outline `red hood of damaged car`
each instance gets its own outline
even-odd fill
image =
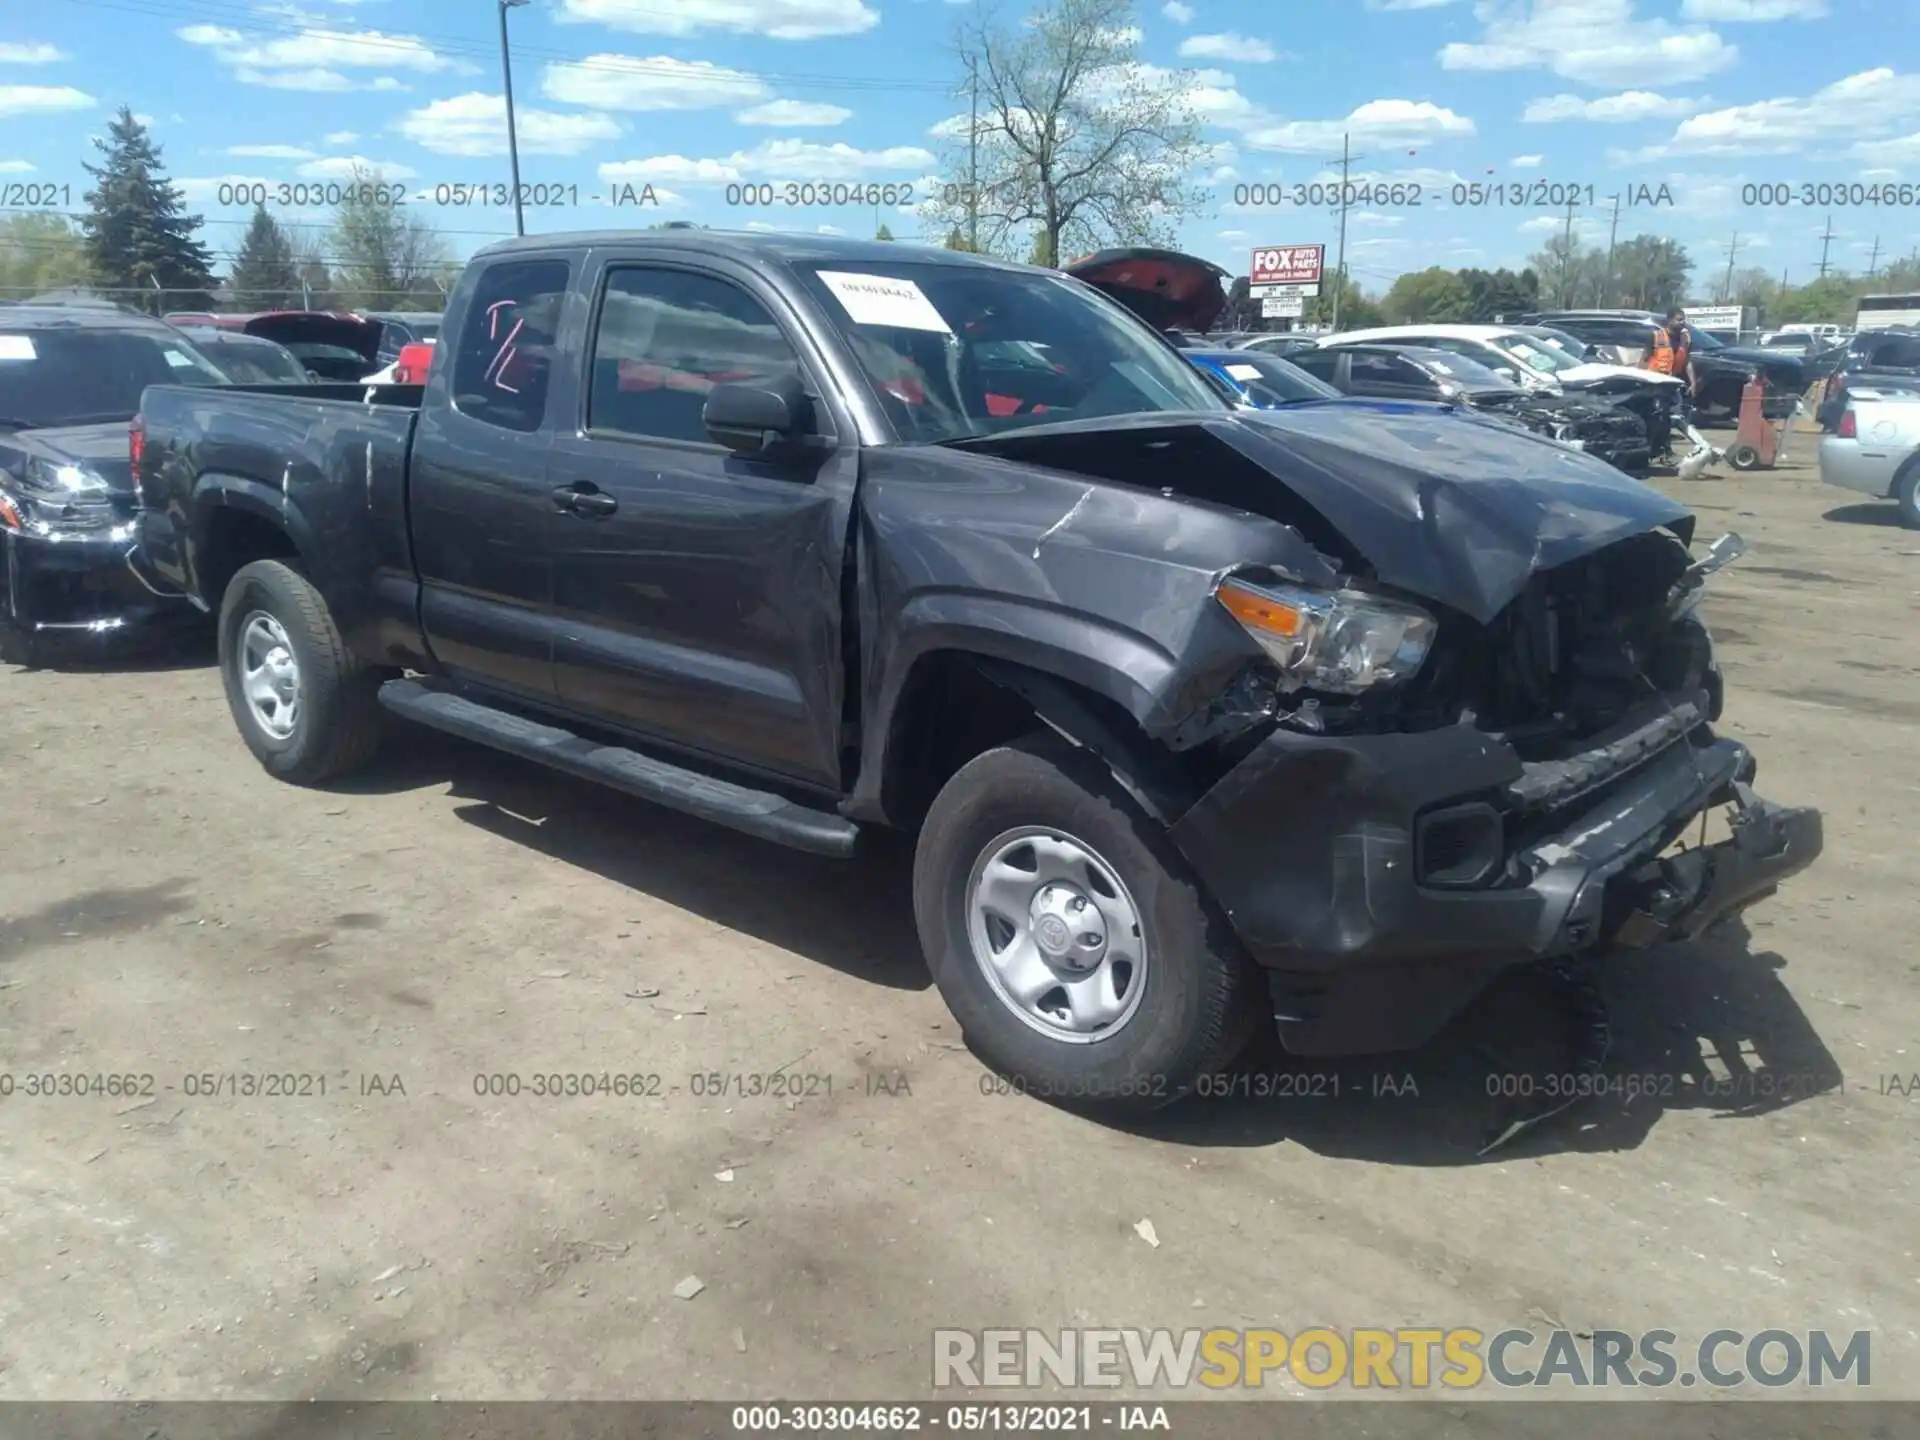
[[[1104,249],[1063,265],[1064,272],[1102,291],[1160,330],[1179,329],[1205,333],[1227,306],[1230,271],[1198,257],[1175,251],[1141,247]]]

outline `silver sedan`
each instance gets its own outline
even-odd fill
[[[1905,525],[1920,530],[1920,394],[1864,387],[1848,392],[1847,403],[1832,433],[1822,437],[1819,458],[1823,482],[1880,499],[1896,501]]]

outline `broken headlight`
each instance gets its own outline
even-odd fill
[[[1557,442],[1569,448],[1579,451],[1584,451],[1586,447],[1585,441],[1576,437],[1576,426],[1570,423],[1561,422],[1554,425],[1551,437]]]
[[[1356,589],[1322,590],[1285,583],[1263,585],[1235,575],[1220,583],[1215,597],[1281,670],[1280,690],[1308,689],[1350,695],[1410,678],[1418,671],[1431,647],[1437,628],[1434,617],[1415,606]]]
[[[116,517],[108,482],[94,472],[81,466],[30,459],[18,477],[5,477],[8,483],[0,492],[0,522],[8,527],[41,533],[103,529],[112,525]]]

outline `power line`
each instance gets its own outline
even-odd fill
[[[479,60],[494,58],[491,43],[443,33],[417,32],[402,36],[365,35],[340,25],[265,16],[249,7],[196,0],[191,4],[168,4],[163,0],[64,0],[67,4],[143,15],[164,20],[220,20],[259,34],[297,36],[317,31],[351,37],[356,45],[375,51],[383,49],[416,55],[424,48]],[[726,68],[722,77],[756,80],[774,87],[827,87],[845,90],[882,92],[951,93],[949,84],[875,76],[835,76],[798,72],[748,71]],[[686,79],[686,66],[635,59],[599,60],[545,47],[515,44],[516,53],[590,71]],[[682,13],[665,10],[645,12],[683,20]]]

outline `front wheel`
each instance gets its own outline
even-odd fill
[[[222,602],[219,625],[219,663],[230,710],[248,748],[270,773],[293,784],[314,785],[345,775],[371,759],[381,735],[382,717],[375,693],[385,673],[364,663],[347,648],[322,598],[295,564],[269,559],[242,566],[229,583]]]
[[[1757,449],[1750,444],[1738,443],[1725,452],[1726,461],[1737,471],[1752,471],[1760,468],[1761,458]]]
[[[1897,503],[1902,521],[1909,528],[1920,529],[1920,461],[1910,461],[1896,480],[1893,490],[1893,497]]]
[[[1234,1060],[1261,1018],[1256,974],[1228,927],[1163,833],[1097,760],[1077,748],[1047,736],[988,751],[959,770],[937,796],[918,841],[913,875],[917,927],[937,985],[968,1038],[987,1062],[1032,1095],[1063,1101],[1137,1110],[1158,1108],[1188,1094],[1200,1075]]]

